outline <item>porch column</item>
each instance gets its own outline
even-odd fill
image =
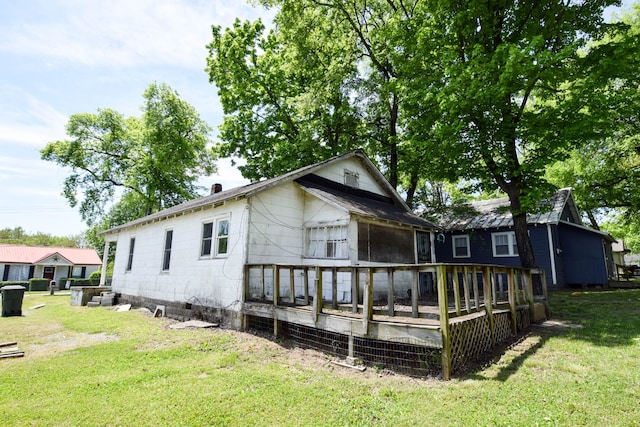
[[[102,263],[100,280],[99,284],[100,286],[104,286],[106,282],[107,268],[109,251],[110,245],[110,241],[105,240],[105,244],[104,249]]]

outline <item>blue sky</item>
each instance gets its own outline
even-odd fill
[[[220,124],[222,111],[216,95],[216,87],[209,83],[205,67],[211,25],[231,26],[235,18],[254,19],[260,16],[269,20],[273,14],[261,8],[253,8],[240,0],[0,0],[0,158],[0,228],[21,226],[29,233],[41,232],[63,236],[81,234],[86,228],[76,209],[72,209],[61,195],[63,182],[69,171],[53,163],[41,160],[39,152],[48,142],[66,139],[65,126],[70,115],[83,112],[96,113],[98,108],[112,108],[128,116],[139,116],[143,91],[154,81],[167,83],[185,100],[195,107],[203,119],[215,128]],[[221,160],[217,176],[203,178],[200,183],[207,187],[220,181],[225,189],[246,183],[237,170]]]
[[[260,16],[269,21],[274,14],[261,8],[254,8],[238,0],[0,0],[0,228],[20,226],[30,233],[41,232],[59,236],[78,235],[86,229],[76,209],[72,209],[61,195],[63,182],[69,171],[53,163],[42,161],[39,152],[47,143],[67,138],[64,127],[70,115],[77,113],[95,113],[100,108],[112,108],[128,116],[138,116],[144,90],[154,81],[167,83],[198,110],[202,118],[215,128],[221,123],[222,110],[216,95],[216,88],[208,82],[205,66],[211,25],[231,26],[236,17],[253,20]],[[229,161],[220,161],[218,175],[201,179],[203,187],[220,181],[226,189],[247,183]]]

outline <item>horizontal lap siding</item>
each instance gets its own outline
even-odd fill
[[[185,302],[216,306],[227,306],[241,300],[246,226],[246,213],[244,201],[229,203],[219,207],[186,214],[120,232],[118,238],[112,285],[114,292],[172,302]],[[227,256],[200,258],[203,222],[214,221],[229,214],[229,235]],[[162,265],[165,234],[168,229],[173,230],[173,241],[171,250],[170,267],[169,271],[162,271]],[[135,237],[135,243],[132,267],[131,271],[126,271],[131,237]]]
[[[248,256],[248,263],[278,263],[301,264],[303,249],[304,193],[295,183],[288,183],[253,196],[250,200],[250,214]]]
[[[504,265],[504,266],[521,267],[519,256],[499,257],[493,257],[492,240],[491,234],[500,232],[513,231],[509,229],[496,229],[488,230],[480,229],[467,232],[446,233],[445,242],[435,242],[436,257],[438,262],[470,263]],[[549,283],[551,276],[551,260],[549,255],[548,236],[546,225],[528,227],[532,245],[538,266],[544,269]],[[466,258],[454,258],[453,253],[452,240],[453,236],[469,235],[470,249],[471,256]]]
[[[562,252],[560,258],[563,265],[565,278],[567,285],[573,285],[608,284],[608,279],[604,257],[602,237],[593,232],[565,225],[559,225],[559,236]]]

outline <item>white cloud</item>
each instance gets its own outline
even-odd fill
[[[58,1],[56,16],[45,22],[33,21],[4,28],[4,42],[0,42],[0,49],[20,55],[37,55],[91,66],[128,67],[146,64],[170,64],[190,68],[204,69],[206,54],[205,46],[211,38],[211,24],[231,26],[236,16],[255,19],[259,13],[264,14],[262,9],[255,10],[239,1],[135,0],[88,1],[84,0]]]

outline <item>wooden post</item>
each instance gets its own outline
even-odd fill
[[[351,267],[351,285],[352,313],[358,313],[359,289],[359,276],[357,271],[357,267]]]
[[[309,305],[309,286],[308,267],[304,266],[303,268],[303,272],[304,278],[303,277],[304,297],[304,304],[305,306]]]
[[[316,295],[314,299],[314,321],[318,321],[317,320],[318,315],[322,313],[323,303],[323,275],[321,267],[316,267]]]
[[[266,300],[265,287],[265,271],[264,264],[262,264],[260,268],[261,268],[261,301],[265,301]]]
[[[414,275],[414,279],[412,282],[412,290],[411,294],[412,308],[412,317],[417,318],[419,317],[419,276],[420,276],[418,267],[413,269]]]
[[[337,270],[334,266],[334,268],[332,268],[332,306],[333,310],[338,308],[337,297]]]
[[[294,266],[292,265],[289,270],[289,284],[290,300],[291,304],[295,306],[295,285],[294,270]]]
[[[470,288],[469,290],[470,284],[468,267],[466,265],[463,269],[463,286],[465,302],[466,312],[469,313],[471,312],[470,299]]]
[[[478,272],[475,266],[473,267],[472,268],[472,280],[474,291],[475,307],[476,311],[479,311],[480,305],[478,279],[478,275],[477,277]]]
[[[492,281],[492,271],[491,267],[486,266],[483,271],[483,286],[484,300],[485,310],[488,317],[490,330],[491,334],[491,346],[493,347],[495,344],[495,320],[493,316],[492,297]]]
[[[459,285],[458,268],[454,266],[452,269],[452,281],[454,301],[456,313],[457,317],[461,315],[461,309],[460,298]]]
[[[440,265],[436,267],[437,269],[437,283],[440,327],[442,336],[442,376],[443,380],[449,380],[451,372],[451,341],[450,332],[447,288],[446,273],[444,265]]]
[[[274,306],[278,306],[279,304],[280,290],[280,279],[279,268],[275,263],[273,266],[273,275],[274,289],[274,293],[273,302]]]
[[[250,273],[249,275],[250,270],[249,265],[245,264],[244,268],[243,295],[243,299],[242,297],[243,302],[245,302],[250,299]]]
[[[388,315],[392,317],[395,315],[394,304],[395,304],[394,285],[394,279],[393,270],[390,266],[387,270],[388,295]]]
[[[364,287],[363,304],[362,323],[363,321],[363,334],[368,336],[369,328],[369,323],[372,318],[373,304],[373,269],[369,267],[368,272],[368,278],[367,282]]]
[[[516,297],[515,292],[516,292],[514,280],[514,268],[509,268],[507,275],[508,298],[511,315],[511,322],[512,334],[515,335],[517,334],[517,316]]]
[[[523,272],[524,287],[526,294],[526,299],[529,306],[530,316],[530,320],[531,318],[532,322],[535,317],[535,303],[533,291],[532,277],[532,273],[529,268],[524,274]]]

